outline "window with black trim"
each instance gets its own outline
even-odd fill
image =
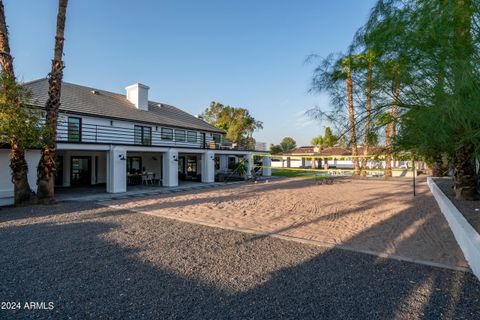
[[[197,141],[197,132],[192,131],[188,131],[187,134],[187,142],[192,143],[196,143]]]
[[[186,134],[185,130],[175,130],[175,141],[180,142],[185,142],[186,140]]]
[[[141,173],[142,167],[142,158],[138,156],[134,156],[136,157],[127,157],[127,172],[131,174],[140,173]]]
[[[77,117],[68,117],[68,142],[81,142],[81,135],[82,119]]]
[[[164,140],[173,140],[173,129],[167,128],[161,128],[161,139]]]
[[[221,135],[219,134],[212,134],[212,137],[215,142],[215,143],[220,144],[221,142]]]
[[[151,127],[135,125],[134,128],[134,143],[140,145],[151,145],[152,140],[151,137],[152,136],[151,131]]]

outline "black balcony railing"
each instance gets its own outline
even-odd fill
[[[170,146],[209,149],[220,149],[245,150],[247,149],[226,142],[222,143],[215,142],[212,137],[205,133],[181,129],[170,131],[171,129],[163,131],[161,127],[141,126],[136,126],[133,128],[114,126],[110,126],[82,123],[79,126],[70,124],[66,122],[59,122],[57,129],[57,142],[78,143],[101,144],[135,145],[140,146],[157,146],[161,147]]]

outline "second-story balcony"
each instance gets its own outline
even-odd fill
[[[233,144],[223,139],[220,134],[197,131],[185,129],[179,129],[167,128],[159,126],[140,125],[120,126],[109,126],[87,123],[83,123],[82,118],[69,117],[67,121],[59,121],[57,128],[57,142],[69,143],[132,145],[137,146],[176,147],[233,150],[247,150],[247,148]]]

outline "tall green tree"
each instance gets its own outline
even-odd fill
[[[14,186],[14,200],[15,204],[19,204],[30,201],[34,195],[30,187],[28,180],[28,166],[25,156],[25,150],[31,145],[36,129],[37,120],[26,108],[24,102],[25,93],[21,87],[17,84],[13,64],[13,59],[10,49],[8,32],[3,1],[0,0],[0,62],[2,69],[1,79],[0,106],[0,143],[8,144],[10,147],[10,166],[12,174],[12,182]]]
[[[269,150],[270,153],[273,154],[279,154],[279,153],[283,152],[282,147],[279,145],[277,145],[271,144]]]
[[[284,137],[280,143],[281,144],[276,145],[272,144],[270,146],[270,153],[275,154],[281,153],[283,152],[287,152],[297,147],[296,142],[292,137]]]
[[[333,104],[338,106],[337,113],[328,114],[321,109],[315,108],[306,113],[310,116],[320,121],[324,116],[331,122],[344,122],[348,123],[348,128],[344,131],[348,132],[350,137],[349,142],[353,158],[352,159],[354,167],[354,175],[359,175],[359,168],[357,141],[357,126],[356,113],[354,101],[354,74],[358,67],[358,56],[347,54],[335,58],[331,55],[322,61],[320,65],[314,70],[314,75],[312,81],[312,91],[321,92],[327,92],[331,95]],[[346,110],[347,115],[345,120],[342,113]],[[346,134],[342,134],[341,138]]]
[[[311,140],[311,144],[316,146],[331,147],[335,146],[338,142],[338,137],[333,134],[331,129],[330,127],[326,127],[323,136],[319,136],[315,137]]]
[[[317,136],[313,138],[312,139],[310,143],[311,145],[316,146],[322,146],[323,148],[324,144],[324,138],[321,136]]]
[[[376,63],[377,56],[374,50],[370,49],[366,49],[366,50],[357,56],[359,63],[359,67],[364,69],[366,71],[365,88],[366,103],[365,112],[365,122],[364,137],[363,152],[364,156],[369,155],[369,147],[371,135],[371,121],[372,105],[373,83],[373,70]],[[361,161],[361,175],[366,177],[366,169],[367,159],[365,156]]]
[[[335,146],[338,142],[338,137],[335,135],[333,133],[330,127],[326,127],[324,133],[323,140],[324,138],[324,145],[327,147],[331,147]]]
[[[398,129],[398,139],[393,139],[392,144],[393,149],[400,148],[412,151],[433,163],[441,162],[446,156],[451,159],[451,163],[454,169],[454,182],[456,197],[464,199],[473,199],[477,196],[475,190],[475,179],[478,174],[475,169],[475,159],[480,153],[480,109],[477,104],[480,100],[479,59],[479,28],[478,23],[480,16],[479,4],[471,0],[379,0],[372,12],[368,24],[359,32],[362,45],[375,49],[379,54],[380,71],[377,81],[381,89],[385,103],[383,111],[387,112],[389,104],[391,108],[387,126],[389,134]],[[395,68],[389,70],[389,61],[394,61]]]
[[[66,14],[68,0],[59,0],[58,7],[56,31],[54,51],[54,56],[52,63],[51,71],[48,78],[49,83],[48,98],[45,106],[46,114],[45,131],[41,155],[37,169],[37,194],[40,201],[46,203],[54,201],[54,184],[56,172],[56,163],[55,158],[57,143],[56,144],[57,132],[58,113],[60,106],[61,90],[64,66],[63,59],[64,37]]]
[[[293,138],[289,137],[284,137],[280,143],[280,145],[282,149],[282,151],[288,151],[297,147],[296,142]]]
[[[220,129],[224,130],[226,133],[226,138],[231,141],[238,144],[243,145],[249,148],[253,148],[255,144],[255,141],[253,137],[254,132],[263,128],[263,123],[255,119],[246,108],[233,107],[216,102],[212,102],[209,107],[205,109],[202,115],[205,121]]]

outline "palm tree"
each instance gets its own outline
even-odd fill
[[[343,122],[343,114],[345,106],[345,88],[342,84],[346,84],[346,89],[348,120],[348,131],[350,134],[350,144],[352,151],[352,155],[354,167],[354,175],[359,175],[359,166],[356,133],[355,112],[353,94],[353,86],[352,73],[357,66],[357,57],[350,55],[343,55],[335,59],[333,54],[322,60],[320,65],[315,68],[310,91],[322,92],[326,91],[330,93],[333,102],[338,107],[332,112],[326,112],[317,107],[307,111],[307,115],[312,118],[321,121],[325,117],[332,122]],[[334,143],[344,141],[344,137],[342,134]],[[311,56],[312,59],[317,56]]]
[[[11,150],[10,155],[10,167],[12,171],[12,182],[14,185],[14,203],[19,204],[31,200],[33,194],[28,181],[28,165],[25,158],[25,151],[14,134],[11,137],[9,142]],[[21,108],[17,95],[7,94],[10,85],[14,85],[16,82],[11,53],[9,44],[8,29],[6,22],[3,1],[0,0],[0,64],[2,68],[3,95],[8,99],[7,103],[17,108]]]
[[[353,94],[352,71],[356,62],[356,58],[352,56],[347,56],[338,62],[339,63],[344,74],[346,82],[347,96],[347,105],[349,116],[349,127],[351,139],[352,156],[352,160],[354,167],[354,175],[359,176],[359,168],[358,153],[356,137],[355,111],[354,109]]]
[[[395,143],[396,137],[396,123],[398,115],[398,106],[400,91],[400,61],[389,61],[389,67],[392,79],[392,94],[393,98],[392,103],[388,125],[387,123],[386,128],[386,154],[385,177],[392,177],[392,167],[391,163],[394,159],[393,158],[393,148]]]
[[[61,88],[64,65],[62,59],[63,53],[66,12],[68,0],[59,0],[55,41],[54,54],[51,71],[49,75],[49,86],[48,97],[45,108],[46,110],[46,124],[45,122],[46,132],[42,152],[37,171],[38,199],[45,203],[54,201],[54,183],[56,171],[55,154],[56,150],[57,122],[58,111],[60,106]]]
[[[478,95],[474,95],[478,90],[478,85],[480,82],[473,69],[476,44],[472,32],[472,27],[476,22],[474,16],[475,8],[472,0],[456,0],[453,13],[453,29],[455,36],[452,43],[455,54],[453,72],[453,80],[452,101],[454,112],[458,112],[469,115],[465,110],[466,106],[478,110]],[[475,122],[473,126],[467,122],[462,122],[463,125],[456,128],[453,133],[461,140],[464,140],[461,146],[455,150],[453,163],[454,171],[454,186],[456,198],[461,199],[472,200],[479,197],[476,191],[475,184],[476,175],[475,150],[475,145],[471,140],[479,143],[478,132],[478,118],[473,118]],[[466,132],[471,131],[472,127],[477,133],[477,138],[471,139]]]
[[[366,99],[365,122],[365,132],[363,152],[366,157],[369,153],[369,146],[371,123],[371,114],[373,82],[373,67],[376,60],[376,55],[374,51],[369,49],[362,54],[358,57],[361,62],[366,69],[367,73],[366,84]],[[363,157],[361,164],[361,175],[366,177],[366,168],[367,158]]]
[[[310,145],[316,146],[323,147],[325,143],[324,138],[321,136],[317,136],[313,138],[310,143],[312,144]]]

